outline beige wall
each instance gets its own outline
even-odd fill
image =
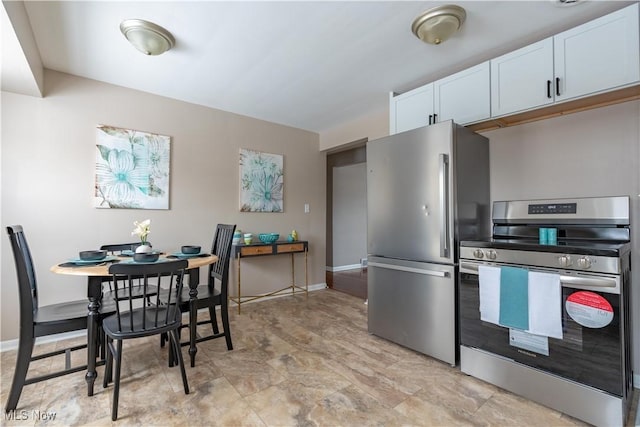
[[[75,256],[79,250],[96,248],[102,244],[130,241],[133,220],[152,219],[150,239],[156,248],[172,252],[184,244],[195,244],[210,247],[216,222],[235,223],[243,230],[253,232],[279,232],[284,238],[294,227],[303,239],[310,241],[309,284],[325,283],[325,154],[319,151],[319,138],[317,134],[47,70],[45,74],[45,98],[37,98],[2,92],[1,225],[23,224],[34,258],[42,305],[86,296],[86,280],[80,277],[60,276],[48,271],[56,263]],[[94,181],[96,127],[99,123],[171,136],[171,189],[169,210],[104,210],[91,207]],[[238,172],[239,147],[285,155],[284,214],[239,213]],[[18,326],[17,287],[13,261],[5,229],[1,240],[1,341],[17,338]],[[247,291],[266,292],[290,283],[289,259],[286,255],[243,263],[243,280]],[[304,280],[303,257],[296,257],[297,281]],[[310,203],[310,213],[304,214],[304,203]]]
[[[367,138],[371,140],[389,135],[389,113],[388,108],[361,117],[343,124],[320,134],[320,150],[329,150],[349,144]]]

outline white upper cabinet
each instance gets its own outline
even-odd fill
[[[557,82],[555,97],[556,101],[574,98],[630,84],[640,80],[640,63],[639,4],[635,4],[615,12],[554,36],[554,56],[555,76],[554,87]]]
[[[638,3],[531,45],[491,60],[491,116],[497,117],[537,108],[549,104],[582,97],[636,83],[640,80],[640,44],[639,27],[640,19]]]
[[[490,98],[489,61],[397,96],[391,96],[390,103],[390,134],[397,133],[442,121],[451,119],[460,124],[467,124],[487,119],[490,115]]]
[[[434,122],[446,121],[451,119],[460,124],[468,124],[488,119],[490,115],[490,63],[488,61],[434,82],[434,102],[436,118]]]
[[[424,126],[430,124],[434,113],[433,98],[433,84],[429,84],[396,96],[391,95],[390,104],[390,134],[398,133]]]
[[[553,102],[553,38],[546,39],[491,60],[491,115],[495,117],[519,111],[542,106]]]
[[[398,96],[390,96],[390,133],[392,134],[450,119],[460,124],[467,125],[564,102],[637,85],[640,83],[640,6],[637,2],[627,7],[574,28],[447,77]]]

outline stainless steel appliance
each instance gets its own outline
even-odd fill
[[[461,239],[488,237],[490,232],[489,207],[489,154],[488,139],[451,122],[447,121],[372,141],[367,144],[368,262],[368,332],[455,365],[457,357],[456,312],[457,242]]]
[[[460,245],[459,297],[460,363],[462,371],[594,425],[609,426],[624,425],[632,393],[630,286],[630,225],[628,196],[578,199],[493,202],[493,239],[486,241],[462,241]],[[483,266],[520,267],[532,272],[545,272],[559,276],[560,293],[557,306],[550,304],[549,312],[557,314],[562,330],[561,339],[527,333],[482,320],[480,311],[482,287],[479,271]],[[557,244],[539,244],[539,231],[542,227],[557,229]],[[529,282],[529,292],[536,283]]]

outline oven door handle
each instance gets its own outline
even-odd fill
[[[615,288],[617,285],[615,280],[611,279],[603,278],[588,277],[565,276],[561,275],[560,278],[561,284],[564,284],[572,286],[590,287],[599,288]]]
[[[479,265],[477,264],[467,263],[464,262],[460,263],[460,271],[461,273],[474,274],[478,275],[478,269]]]
[[[562,285],[586,287],[599,288],[616,288],[617,284],[615,279],[602,277],[594,277],[572,276],[560,275],[560,281]],[[460,272],[462,273],[478,275],[478,270],[479,264],[462,262],[460,265]]]

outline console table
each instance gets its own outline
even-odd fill
[[[237,303],[239,315],[241,311],[241,304],[260,298],[276,295],[290,290],[292,295],[298,292],[305,292],[308,296],[308,241],[283,242],[265,243],[260,242],[249,244],[238,243],[232,246],[232,255],[237,261],[237,296],[229,296],[229,300]],[[241,288],[241,259],[251,257],[275,255],[283,255],[290,254],[291,258],[291,284],[285,287],[269,293],[260,295],[242,295]],[[305,265],[305,282],[304,287],[295,284],[294,254],[303,252]]]

